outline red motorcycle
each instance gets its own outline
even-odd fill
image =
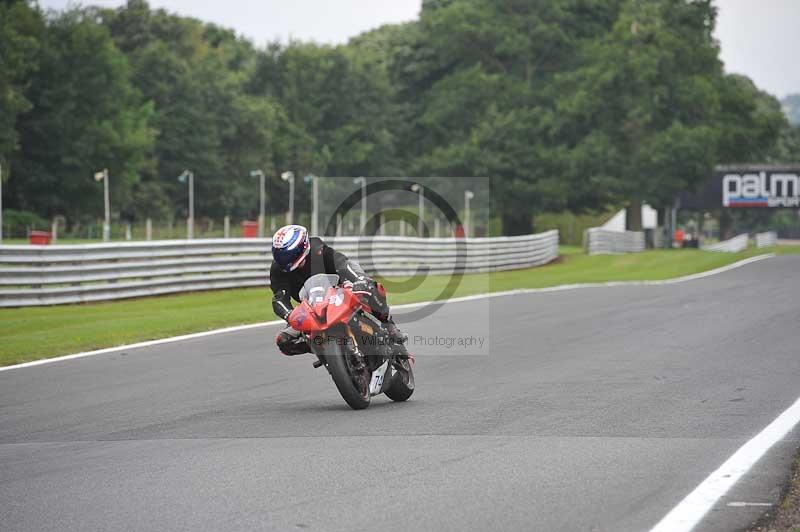
[[[340,285],[338,275],[318,274],[308,279],[300,292],[301,304],[293,310],[288,320],[290,325],[303,334],[313,352],[318,358],[313,367],[325,366],[346,403],[355,410],[365,409],[370,405],[371,397],[383,393],[393,401],[406,401],[414,392],[413,367],[403,349],[392,341],[382,324],[372,313],[368,294],[354,293],[350,284]]]

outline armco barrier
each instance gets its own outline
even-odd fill
[[[746,250],[748,246],[749,237],[748,234],[741,234],[731,239],[723,241],[707,246],[703,246],[702,250],[718,252],[738,252]]]
[[[238,287],[267,286],[271,261],[271,241],[267,239],[218,239],[210,240],[138,242],[132,243],[43,246],[0,246],[0,307],[49,305],[119,299],[171,293]],[[359,262],[368,273],[384,276],[405,276],[429,274],[475,273],[532,267],[547,263],[558,257],[559,231],[550,231],[540,234],[515,237],[452,239],[389,237],[351,237],[325,238],[327,242]]]
[[[625,253],[645,251],[645,237],[643,232],[627,231],[623,232],[611,231],[600,228],[589,228],[585,234],[585,247],[589,255],[602,254]]]
[[[757,233],[755,236],[755,243],[757,248],[772,247],[777,245],[777,232],[765,232],[763,233]]]

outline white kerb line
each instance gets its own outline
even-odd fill
[[[688,532],[695,528],[711,509],[730,489],[740,479],[778,442],[784,438],[800,421],[800,398],[757,435],[745,444],[666,515],[650,532]]]

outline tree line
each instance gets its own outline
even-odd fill
[[[669,206],[678,192],[699,187],[711,174],[714,164],[797,159],[800,135],[786,121],[779,102],[741,75],[725,74],[713,32],[717,13],[710,0],[424,0],[418,21],[378,28],[337,47],[304,42],[258,46],[228,29],[151,8],[145,0],[132,0],[118,9],[83,7],[48,13],[26,0],[0,0],[0,160],[4,168],[4,206],[49,218],[62,214],[72,226],[98,219],[103,211],[92,173],[107,166],[113,178],[112,201],[116,214],[126,220],[185,217],[185,187],[175,179],[186,167],[196,172],[196,216],[251,216],[256,207],[251,169],[261,168],[271,177],[269,211],[284,211],[287,193],[277,177],[284,170],[330,176],[486,176],[494,178],[494,206],[506,235],[534,231],[536,214],[568,210],[577,213],[647,202],[658,207]],[[305,187],[298,187],[298,210],[309,201]]]

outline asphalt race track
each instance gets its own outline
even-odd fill
[[[470,336],[488,335],[484,354],[417,346],[416,393],[409,403],[395,404],[380,396],[367,411],[353,412],[344,404],[324,370],[313,370],[311,357],[282,358],[271,345],[276,326],[0,372],[0,531],[168,530],[217,531],[292,530],[564,530],[637,531],[650,529],[725,460],[800,397],[800,257],[776,257],[711,277],[675,285],[610,287],[502,297],[448,304],[426,321],[403,325],[411,336],[430,337],[447,330]],[[765,507],[727,506],[730,502],[776,503],[800,440],[797,426],[707,513],[698,530],[739,530],[758,518]]]

